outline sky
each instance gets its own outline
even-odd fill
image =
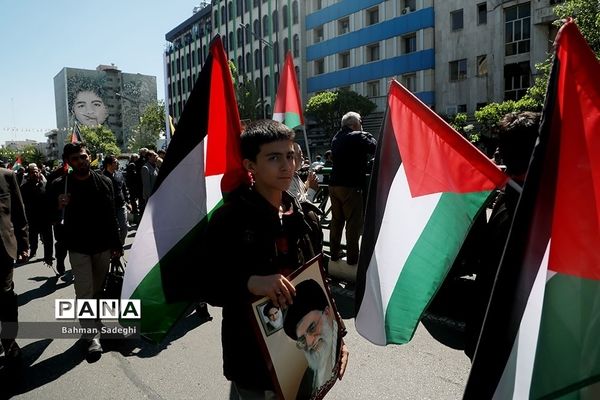
[[[158,99],[164,99],[164,77],[163,54],[166,43],[165,34],[193,15],[192,10],[202,1],[180,0],[105,0],[101,1],[79,0],[0,0],[0,47],[3,51],[0,67],[0,146],[8,140],[27,140],[46,141],[44,133],[56,127],[54,88],[54,77],[65,67],[88,69],[94,70],[98,65],[114,63],[121,71],[156,76]]]

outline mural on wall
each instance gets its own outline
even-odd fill
[[[105,92],[103,77],[95,73],[94,76],[79,74],[68,77],[68,106],[71,113],[73,123],[92,127],[104,124],[107,120],[109,114],[107,105],[104,98]]]

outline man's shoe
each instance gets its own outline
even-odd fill
[[[213,320],[211,319],[213,319],[208,310],[207,305],[206,303],[201,303],[196,306],[196,313],[202,322],[208,322]]]
[[[88,363],[92,363],[96,362],[101,358],[102,352],[103,351],[100,343],[99,339],[95,338],[88,341],[88,345],[86,359]]]
[[[22,357],[22,353],[21,349],[16,342],[13,342],[8,349],[5,349],[5,365],[9,367],[14,367],[20,364]]]

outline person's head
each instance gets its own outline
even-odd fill
[[[79,176],[84,177],[89,174],[90,166],[90,155],[89,151],[86,146],[84,142],[77,142],[73,143],[68,143],[64,146],[63,153],[63,160],[67,162],[73,168],[73,173]]]
[[[268,320],[274,328],[280,328],[283,324],[283,318],[280,309],[273,304],[270,300],[263,309],[263,314]]]
[[[41,175],[38,167],[36,163],[29,163],[27,169],[27,179],[30,180],[35,181],[39,180]]]
[[[73,112],[76,119],[82,124],[88,126],[95,126],[100,125],[105,122],[108,116],[108,110],[103,100],[95,91],[88,90],[78,92],[74,99],[73,108]]]
[[[291,129],[277,121],[269,120],[260,120],[247,125],[241,136],[241,152],[245,169],[253,175],[255,187],[259,192],[268,190],[285,192],[289,187],[295,170],[293,138],[295,134]]]
[[[143,147],[139,149],[139,156],[140,158],[144,158],[146,157],[149,150],[147,148]]]
[[[146,158],[149,163],[156,166],[158,157],[157,153],[151,150],[148,150],[146,153]]]
[[[296,295],[293,302],[288,308],[284,323],[284,330],[289,337],[296,341],[296,346],[303,351],[311,368],[315,370],[330,358],[334,343],[333,313],[322,287],[314,280],[310,279],[300,282],[296,287]]]
[[[536,112],[528,112],[512,113],[506,114],[496,127],[499,143],[498,149],[501,157],[507,169],[507,173],[517,181],[522,181],[527,171],[534,146],[538,136],[538,131],[541,114]]]
[[[103,160],[103,168],[108,171],[108,172],[113,173],[118,170],[119,166],[119,164],[117,158],[112,155],[107,155]]]
[[[156,161],[156,165],[159,169],[161,167],[163,162],[163,158],[162,158],[159,156],[157,156]]]
[[[332,153],[332,151],[331,150],[327,150],[324,155],[326,161],[331,161]]]
[[[157,150],[158,157],[162,158],[163,159],[165,158],[166,152],[165,150],[161,149],[159,150]]]
[[[136,163],[135,162],[140,158],[139,154],[134,154],[136,153],[132,154],[131,155],[129,161],[130,162]]]
[[[361,131],[362,129],[362,120],[360,114],[359,114],[355,112],[348,112],[342,117],[341,124],[342,127],[347,127],[353,130],[354,131]]]
[[[298,171],[303,165],[304,159],[302,150],[300,145],[296,142],[294,142],[294,154],[295,170]]]

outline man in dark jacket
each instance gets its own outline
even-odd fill
[[[21,351],[15,340],[17,332],[18,309],[17,296],[14,292],[13,273],[15,261],[20,262],[26,261],[28,257],[28,228],[25,210],[15,174],[9,170],[0,167],[0,235],[1,239],[0,254],[0,321],[2,325],[2,337],[1,341],[5,356],[5,362],[9,364],[14,362],[20,358]]]
[[[69,259],[74,275],[75,292],[78,299],[99,299],[111,258],[123,255],[114,205],[113,183],[106,177],[90,169],[90,156],[85,144],[78,142],[65,144],[63,157],[72,168],[73,172],[54,181],[50,189],[49,200],[60,215],[60,223],[64,225],[65,240],[69,253]],[[88,351],[87,358],[89,362],[95,362],[100,358],[102,350],[96,333],[83,336]],[[81,319],[80,323],[82,327],[92,331],[100,330],[95,320]]]
[[[206,254],[212,255],[208,265],[214,265],[215,276],[207,280],[212,292],[208,297],[209,303],[223,307],[222,337],[224,374],[242,398],[275,398],[274,390],[267,364],[260,350],[259,339],[253,328],[254,321],[248,310],[254,296],[268,296],[276,307],[283,308],[290,304],[295,293],[294,287],[286,276],[320,252],[321,248],[313,245],[311,238],[314,229],[319,230],[318,220],[309,220],[302,211],[298,202],[286,192],[291,182],[295,170],[293,144],[293,131],[278,122],[263,119],[247,126],[241,137],[241,146],[244,168],[253,175],[254,184],[250,189],[243,188],[231,196],[225,204],[215,212],[209,223],[205,242]]]
[[[51,266],[53,261],[53,240],[52,229],[48,214],[46,194],[46,182],[42,180],[42,176],[37,165],[32,163],[28,167],[28,172],[20,189],[25,207],[29,228],[30,258],[34,258],[38,247],[38,238],[40,237],[43,243],[44,251],[43,259],[46,264]]]
[[[365,185],[366,176],[369,171],[368,166],[369,161],[376,149],[376,139],[369,133],[362,131],[362,121],[360,115],[355,112],[349,112],[343,116],[341,123],[342,127],[333,138],[331,147],[333,165],[329,182],[329,191],[331,202],[332,219],[330,226],[330,239],[331,261],[335,262],[339,260],[341,253],[341,239],[345,224],[346,231],[347,265],[357,265],[359,253],[359,239],[362,231],[363,215],[363,189]]]
[[[121,244],[124,244],[127,234],[128,229],[127,214],[131,207],[129,203],[129,193],[122,173],[118,170],[119,166],[118,160],[113,155],[107,155],[103,161],[103,174],[110,179],[113,185],[116,215],[119,228],[119,235],[121,240]]]

